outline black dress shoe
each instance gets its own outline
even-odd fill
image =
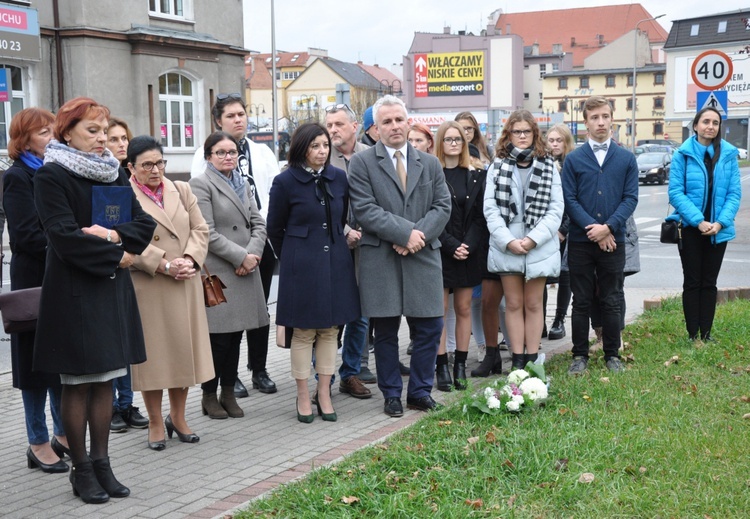
[[[399,417],[403,416],[404,411],[403,410],[402,404],[400,399],[396,397],[392,397],[388,398],[385,398],[384,407],[384,413],[391,417]]]
[[[399,367],[400,375],[403,376],[409,376],[410,374],[410,368],[407,366],[402,363],[404,362],[399,362]]]
[[[451,377],[448,364],[441,364],[436,367],[436,378],[437,386],[438,390],[445,392],[451,391],[453,383]]]
[[[262,393],[271,394],[277,392],[277,388],[274,382],[271,380],[266,371],[259,371],[257,372],[253,372],[252,381],[252,385],[253,389],[258,389]]]
[[[66,455],[70,458],[71,453],[70,449],[62,444],[57,438],[53,436],[50,443],[53,450],[62,460]]]
[[[64,461],[60,460],[52,464],[46,464],[40,461],[32,451],[30,446],[27,451],[27,465],[29,469],[39,468],[46,473],[63,473],[68,472],[69,466]]]
[[[238,376],[234,385],[234,392],[235,398],[244,398],[249,396],[248,392],[246,388]]]
[[[414,397],[407,397],[407,408],[420,411],[428,411],[437,410],[443,407],[442,405],[435,402],[431,396],[428,395],[423,397],[418,398]]]

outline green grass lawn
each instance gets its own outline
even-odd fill
[[[593,356],[584,377],[567,376],[569,355],[558,355],[547,363],[547,373],[553,380],[547,405],[518,415],[488,416],[470,408],[471,391],[453,394],[446,408],[428,416],[382,443],[356,452],[336,465],[319,469],[301,481],[284,486],[234,517],[286,517],[290,518],[353,517],[411,518],[416,517],[550,517],[626,517],[707,518],[750,517],[750,301],[734,301],[718,307],[713,333],[716,343],[692,343],[686,337],[679,300],[667,300],[661,309],[647,312],[624,332],[627,372],[611,375],[604,367],[600,352]],[[487,382],[473,379],[475,393]]]

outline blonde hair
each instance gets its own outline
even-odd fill
[[[470,157],[468,147],[468,143],[461,125],[454,121],[444,121],[437,130],[435,153],[441,164],[445,168],[446,165],[443,139],[448,130],[452,128],[458,131],[459,135],[462,140],[462,145],[461,152],[459,156],[459,167],[469,168],[471,165]]]

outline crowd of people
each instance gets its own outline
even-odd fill
[[[607,370],[624,371],[619,353],[624,317],[624,277],[639,270],[634,211],[638,201],[638,171],[634,156],[612,139],[612,108],[604,97],[590,97],[582,107],[588,140],[576,149],[567,125],[554,125],[544,135],[530,111],[518,110],[510,114],[493,149],[487,146],[475,116],[465,111],[433,130],[421,124],[410,125],[404,102],[387,94],[365,112],[361,140],[356,114],[346,103],[326,107],[325,124],[303,123],[292,135],[288,166],[281,172],[269,148],[248,141],[246,104],[240,94],[219,94],[210,114],[216,129],[196,152],[189,182],[169,181],[162,145],[151,136],[133,136],[127,124],[96,101],[82,97],[66,102],[56,114],[30,107],[13,116],[9,152],[15,164],[4,175],[4,204],[12,248],[11,289],[42,287],[37,331],[12,334],[13,385],[22,391],[28,439],[27,466],[51,473],[69,472],[73,493],[87,503],[100,503],[131,493],[111,471],[108,437],[129,427],[147,429],[147,447],[158,452],[167,448],[167,437],[191,444],[201,440],[186,421],[188,388],[201,384],[201,412],[212,419],[243,418],[238,399],[249,395],[238,375],[243,332],[247,338],[247,368],[252,371],[252,387],[266,394],[278,390],[266,367],[270,324],[278,326],[279,341],[289,349],[291,376],[296,382],[295,412],[298,422],[337,421],[332,398],[338,348],[341,354],[338,391],[362,399],[373,397],[367,385],[377,383],[387,416],[403,416],[403,377],[407,375],[406,406],[424,412],[440,407],[430,392],[466,389],[466,364],[472,334],[484,355],[470,376],[483,377],[539,361],[540,338],[560,339],[566,335],[565,320],[572,293],[573,376],[588,369],[590,325],[601,334]],[[689,339],[711,341],[717,278],[726,245],[733,237],[741,190],[735,149],[721,138],[721,117],[714,109],[703,109],[695,117],[692,136],[675,155],[668,195],[682,229],[683,305]],[[220,278],[227,302],[208,307],[204,304],[200,272]],[[270,322],[267,304],[276,261],[280,266],[275,324]],[[409,325],[409,367],[399,362],[399,328],[404,317]],[[558,283],[555,318],[546,332],[546,285]],[[510,368],[502,366],[500,329],[512,357]],[[147,418],[133,404],[133,391],[141,391]],[[50,438],[45,413],[48,398],[54,433]],[[375,374],[369,368],[369,341],[373,341]],[[169,413],[163,418],[163,390],[168,392]],[[120,206],[116,214],[104,209],[99,201]],[[308,384],[314,369],[317,382],[312,395]]]

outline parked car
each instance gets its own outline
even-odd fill
[[[657,183],[662,186],[668,178],[671,164],[671,154],[663,152],[647,152],[637,156],[637,162],[639,170],[639,182],[646,183]]]
[[[681,145],[678,142],[670,139],[643,139],[637,141],[635,145],[640,146],[649,144],[653,144],[665,146],[669,146],[677,148]]]
[[[748,160],[748,149],[738,148],[738,159],[741,160]]]
[[[677,149],[677,148],[671,146],[665,145],[650,144],[646,144],[639,147],[642,148],[644,153],[651,152],[655,152],[668,153],[672,156]]]

